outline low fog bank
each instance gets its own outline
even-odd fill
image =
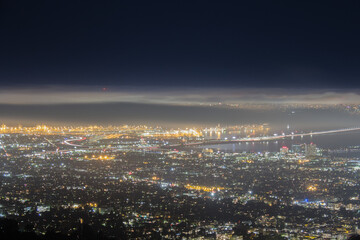
[[[351,115],[341,110],[333,109],[303,109],[289,110],[273,109],[269,110],[249,109],[233,109],[222,107],[198,106],[182,106],[151,104],[121,103],[98,103],[96,104],[84,104],[16,105],[4,104],[0,105],[0,122],[11,125],[19,125],[17,124],[30,125],[43,123],[45,124],[66,125],[95,124],[99,125],[144,124],[153,126],[158,125],[169,127],[213,126],[218,124],[225,125],[255,124],[268,123],[274,129],[284,129],[289,124],[291,129],[302,130],[311,130],[334,129],[347,127],[360,126],[360,115]]]

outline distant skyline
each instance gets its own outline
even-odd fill
[[[0,5],[0,28],[2,35],[0,42],[0,87],[24,85],[38,86],[47,85],[118,86],[147,87],[210,87],[233,88],[324,88],[345,89],[360,88],[360,51],[359,43],[360,1],[187,1],[51,1],[17,1],[3,0]]]

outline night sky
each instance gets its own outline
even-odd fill
[[[31,1],[1,0],[0,5],[1,48],[0,61],[0,80],[2,86],[37,85],[66,85],[121,86],[191,87],[288,88],[358,88],[360,73],[360,1],[354,1],[97,1]]]
[[[342,104],[360,103],[360,1],[354,1],[165,1],[78,1],[33,1],[1,0],[0,8],[0,122],[15,123],[93,123],[97,124],[138,123],[164,124],[169,122],[179,124],[256,123],[269,122],[285,124],[286,112],[237,110],[212,107],[212,104],[272,103],[276,104],[297,103],[311,104],[316,103]],[[324,121],[353,126],[360,119],[354,115],[344,120],[342,113],[330,116],[323,112],[299,115],[300,123],[311,126],[317,122],[320,126]]]

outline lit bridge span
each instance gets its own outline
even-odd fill
[[[246,142],[256,142],[269,141],[278,140],[295,137],[311,136],[318,135],[323,135],[328,134],[345,132],[356,131],[360,130],[360,127],[355,127],[353,128],[349,128],[333,130],[304,133],[287,134],[283,135],[266,136],[262,137],[246,138],[235,139],[223,140],[205,140],[205,141],[189,143],[172,145],[166,146],[167,147],[176,147],[187,146],[206,145],[227,144],[231,143]]]
[[[344,132],[359,131],[360,127],[355,127],[353,128],[349,128],[333,130],[322,131],[305,133],[299,133],[280,135],[269,136],[249,138],[232,139],[216,140],[203,140],[205,141],[187,143],[179,144],[167,145],[163,146],[139,147],[139,149],[154,149],[168,148],[166,149],[173,148],[177,148],[190,146],[207,145],[228,144],[232,143],[249,142],[254,142],[271,141],[284,139],[288,138],[299,137],[330,134]],[[87,139],[86,137],[77,137],[79,138],[68,139],[62,142],[63,144],[75,147],[87,147],[87,146],[73,143],[76,142],[78,143]],[[59,149],[55,152],[69,151],[67,150],[59,150]]]

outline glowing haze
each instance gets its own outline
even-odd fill
[[[261,89],[250,88],[246,89],[206,88],[145,88],[125,87],[121,88],[117,87],[85,87],[77,86],[73,87],[57,86],[43,86],[35,88],[3,88],[0,92],[0,104],[36,105],[61,104],[77,104],[100,103],[130,103],[153,104],[178,105],[183,105],[216,104],[220,103],[233,104],[244,104],[253,103],[260,104],[264,103],[269,104],[290,104],[294,103],[299,104],[355,104],[360,103],[360,91],[356,90],[345,90],[325,89],[321,90],[297,89],[285,89],[267,88]]]

